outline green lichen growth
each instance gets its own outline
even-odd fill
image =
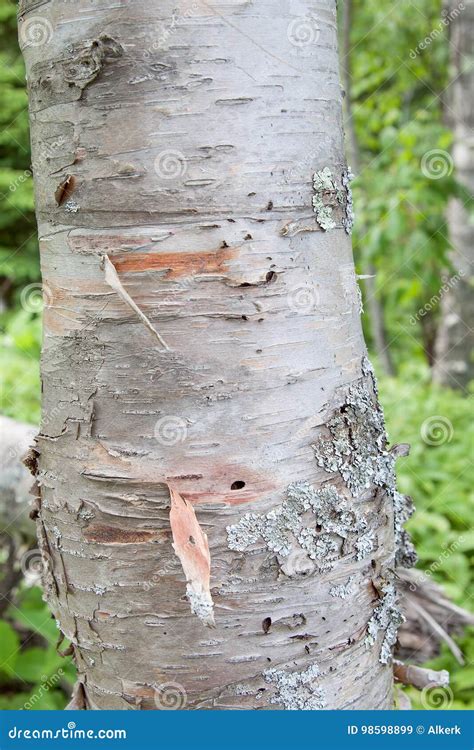
[[[298,549],[306,554],[320,572],[331,570],[337,561],[348,548],[355,548],[354,544],[359,535],[366,530],[367,522],[333,486],[316,489],[306,482],[289,485],[283,503],[266,514],[246,513],[238,523],[227,527],[229,548],[238,551],[245,551],[257,543],[263,543],[267,549],[286,559]],[[288,565],[284,568],[291,574],[292,565]]]
[[[317,681],[320,675],[320,671],[317,665],[313,664],[304,671],[300,672],[288,672],[276,669],[266,670],[263,675],[266,682],[275,686],[275,693],[270,702],[274,704],[281,705],[287,710],[322,710],[326,705],[325,693],[322,687]]]
[[[392,582],[385,582],[381,590],[383,595],[372,616],[367,625],[367,634],[365,640],[366,647],[372,647],[376,642],[379,633],[383,632],[383,636],[379,658],[380,663],[384,664],[388,664],[392,661],[393,655],[393,647],[396,643],[399,626],[406,620],[399,609],[396,590]]]
[[[354,219],[352,195],[350,184],[353,178],[350,168],[342,170],[340,185],[336,182],[329,167],[325,167],[313,175],[313,186],[314,192],[312,203],[318,224],[325,231],[329,231],[337,227],[336,215],[339,215],[340,223],[347,233],[351,235]]]

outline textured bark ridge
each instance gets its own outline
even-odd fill
[[[217,6],[206,2],[87,2],[22,2],[19,31],[27,64],[42,270],[47,297],[42,365],[44,407],[42,429],[37,441],[38,524],[45,567],[44,590],[62,631],[73,643],[82,687],[75,692],[86,709],[154,709],[172,705],[190,708],[390,708],[392,699],[390,652],[399,619],[392,582],[395,559],[395,529],[406,514],[395,494],[392,454],[388,452],[373,376],[365,359],[350,239],[351,204],[343,148],[334,0],[302,0],[294,10],[286,0],[231,1]],[[318,193],[334,227],[315,217],[315,178],[319,173],[332,182],[328,192]],[[43,46],[23,41],[34,20],[52,32]],[[206,592],[207,556],[210,560],[210,593],[204,618],[194,592]],[[182,523],[170,522],[170,486],[174,492]],[[302,45],[297,24],[310,24],[311,41]],[[207,627],[211,600],[216,629]]]

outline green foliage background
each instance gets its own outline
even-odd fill
[[[446,31],[418,55],[409,54],[441,22],[441,0],[354,0],[350,40],[353,79],[352,100],[355,130],[360,147],[361,169],[354,186],[357,219],[354,236],[356,264],[362,275],[370,264],[376,269],[376,285],[383,309],[391,355],[397,368],[397,377],[380,376],[380,390],[392,442],[410,442],[411,456],[398,462],[399,490],[413,496],[418,510],[409,524],[419,555],[421,568],[434,567],[433,575],[455,602],[471,610],[473,585],[474,513],[469,471],[473,441],[473,423],[464,394],[432,385],[427,359],[437,322],[439,309],[412,326],[411,318],[440,289],[442,272],[449,269],[449,240],[444,217],[448,196],[460,192],[453,175],[432,181],[419,169],[422,157],[429,149],[450,149],[451,135],[443,120],[443,104],[449,79],[448,46]],[[31,285],[40,281],[29,150],[27,104],[23,64],[16,43],[15,5],[8,0],[0,0],[1,39],[0,70],[0,412],[21,420],[37,424],[40,416],[39,367],[41,316],[23,301]],[[39,589],[25,584],[19,586],[0,626],[0,708],[62,709],[75,672],[69,660],[56,651],[57,628],[41,598]],[[432,665],[451,671],[456,708],[474,707],[474,641],[470,632],[458,639],[468,662],[462,670],[446,650]],[[423,421],[437,414],[449,420],[453,427],[451,439],[438,446],[426,445],[421,436]],[[371,339],[370,319],[362,318],[370,347]],[[49,682],[61,670],[61,682]]]

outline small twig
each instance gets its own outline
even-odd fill
[[[455,642],[439,623],[420,605],[415,601],[413,597],[407,595],[408,600],[413,607],[433,630],[436,633],[444,640],[459,663],[459,664],[464,665],[464,659],[461,651]]]
[[[405,664],[399,661],[394,661],[393,666],[393,671],[395,679],[399,682],[405,685],[411,685],[422,691],[425,687],[431,686],[436,687],[443,687],[449,685],[450,678],[449,673],[445,670],[437,671],[409,664]]]

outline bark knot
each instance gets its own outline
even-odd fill
[[[69,47],[67,50],[71,58],[63,64],[63,75],[66,82],[72,84],[82,90],[88,85],[96,79],[108,59],[121,57],[123,54],[123,49],[120,43],[115,40],[107,34],[101,34],[98,39],[90,40],[85,40]]]

